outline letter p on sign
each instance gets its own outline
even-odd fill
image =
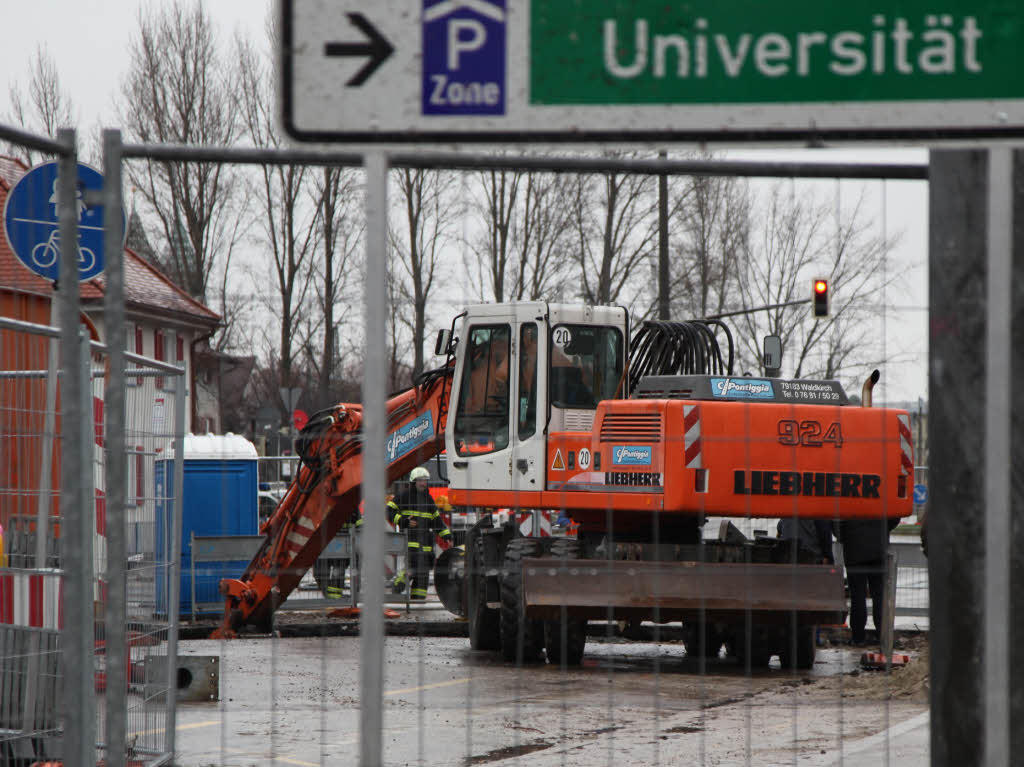
[[[486,29],[482,22],[472,19],[456,19],[448,20],[448,30],[447,51],[448,55],[447,66],[450,72],[460,69],[460,56],[462,52],[472,52],[480,49],[486,42]],[[464,35],[463,32],[469,33]]]

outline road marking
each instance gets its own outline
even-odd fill
[[[384,692],[384,697],[404,694],[426,690],[439,688],[461,684],[465,684],[469,682],[471,678],[464,678],[440,682],[420,686],[407,688]]]
[[[220,719],[188,724],[181,724],[176,726],[176,731],[196,729],[220,724]],[[128,733],[128,737],[136,737],[142,735],[156,734],[166,732],[164,727]]]

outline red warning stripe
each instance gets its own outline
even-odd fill
[[[702,446],[700,422],[700,408],[693,405],[684,406],[684,456],[686,468],[693,468],[698,469],[703,468],[702,461]]]

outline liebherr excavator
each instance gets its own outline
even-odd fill
[[[811,556],[798,540],[758,535],[752,541],[725,520],[714,540],[701,535],[705,518],[894,519],[912,513],[913,449],[907,411],[852,406],[839,382],[733,375],[733,342],[721,322],[645,323],[632,342],[625,308],[522,303],[470,306],[438,335],[437,353],[446,355],[445,365],[420,377],[415,386],[389,400],[386,452],[389,482],[444,450],[451,504],[461,507],[565,510],[575,523],[576,537],[525,538],[514,523],[496,526],[488,514],[469,531],[464,548],[445,559],[446,607],[467,617],[472,647],[499,650],[508,661],[580,664],[588,619],[683,621],[692,651],[716,657],[723,646],[756,667],[778,654],[785,665],[804,669],[814,663],[814,626],[841,623],[845,606],[842,573]],[[285,498],[261,530],[267,540],[240,578],[220,583],[227,602],[220,634],[229,636],[247,624],[263,627],[339,529],[358,513],[363,454],[360,405],[340,404],[312,417],[296,443],[302,464]]]

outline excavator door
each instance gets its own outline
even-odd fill
[[[545,400],[539,395],[547,380],[540,360],[546,343],[544,304],[527,304],[474,306],[467,310],[456,351],[457,367],[446,433],[446,449],[451,489],[474,489],[473,505],[489,505],[485,495],[493,491],[540,490],[543,480],[543,431]]]

